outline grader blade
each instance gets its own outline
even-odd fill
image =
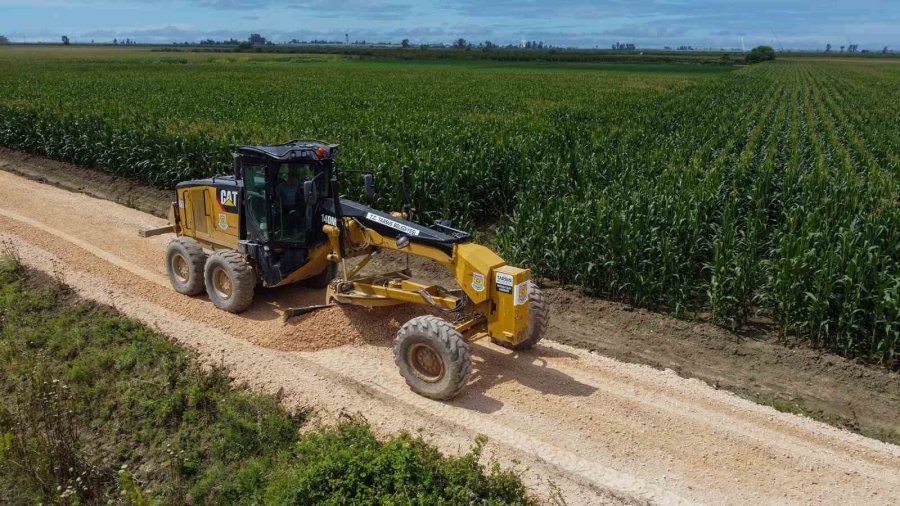
[[[336,304],[322,304],[320,305],[313,305],[296,308],[289,308],[285,310],[283,316],[283,320],[286,321],[290,319],[295,317],[300,316],[314,312],[323,309],[336,306]]]

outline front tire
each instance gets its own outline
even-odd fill
[[[410,320],[401,327],[394,341],[393,348],[395,362],[406,382],[413,391],[428,398],[439,400],[447,400],[457,395],[465,386],[471,373],[471,352],[468,344],[454,326],[447,321],[434,316],[420,316]]]
[[[256,282],[256,278],[253,268],[242,255],[232,250],[220,250],[211,255],[205,265],[204,274],[205,288],[210,299],[216,307],[232,313],[238,313],[247,309],[251,304],[253,300]]]
[[[197,241],[188,237],[180,237],[171,241],[167,247],[165,257],[168,277],[174,289],[179,293],[192,296],[200,294],[204,291],[204,267],[207,259],[207,255]]]
[[[533,281],[529,281],[529,319],[525,338],[517,344],[513,344],[498,340],[491,340],[496,344],[514,350],[520,351],[534,348],[544,336],[549,325],[549,303],[546,299],[541,290]]]

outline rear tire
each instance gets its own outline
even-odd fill
[[[446,400],[456,396],[465,386],[471,373],[471,352],[468,344],[454,326],[447,321],[434,316],[420,316],[407,321],[400,329],[394,341],[393,348],[396,364],[410,388],[415,392],[431,399]]]
[[[507,342],[491,339],[494,343],[507,348],[518,351],[531,349],[537,345],[539,341],[543,338],[549,325],[549,305],[541,290],[533,281],[529,281],[529,319],[525,339],[514,345]]]
[[[256,276],[252,267],[242,255],[232,250],[219,250],[209,257],[205,265],[204,274],[205,285],[208,296],[216,307],[232,313],[238,313],[247,309],[253,301],[256,283]]]
[[[204,267],[207,259],[207,255],[197,241],[188,237],[180,237],[171,241],[167,247],[165,257],[167,274],[171,284],[178,293],[193,296],[204,292]]]

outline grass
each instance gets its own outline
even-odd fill
[[[403,433],[383,440],[375,437],[363,420],[353,418],[335,426],[301,432],[310,412],[287,413],[275,398],[232,385],[225,370],[200,367],[190,353],[143,326],[116,314],[113,310],[75,299],[66,287],[49,278],[21,268],[14,260],[3,258],[0,267],[0,503],[95,504],[110,502],[125,504],[468,504],[528,504],[533,503],[517,476],[493,464],[485,468],[479,461],[483,438],[465,455],[449,458],[419,437]]]
[[[805,417],[854,432],[861,433],[858,421],[854,418],[840,416],[833,413],[826,413],[821,410],[809,408],[802,398],[795,397],[791,399],[779,398],[757,399],[761,404],[770,406],[778,411]],[[875,432],[864,434],[868,437],[896,445],[900,445],[900,431],[893,429],[882,429]]]

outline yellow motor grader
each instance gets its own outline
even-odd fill
[[[180,294],[197,295],[205,291],[214,305],[235,314],[249,308],[257,287],[276,287],[298,282],[328,290],[322,305],[286,310],[286,319],[331,305],[386,306],[407,303],[425,304],[444,317],[427,315],[411,319],[401,327],[393,344],[395,361],[407,383],[415,392],[434,399],[450,399],[464,387],[471,372],[470,342],[486,337],[501,345],[518,350],[532,348],[542,337],[548,325],[549,307],[527,270],[510,266],[489,248],[473,243],[469,234],[440,221],[427,228],[412,221],[415,210],[409,200],[409,173],[403,168],[403,205],[401,211],[386,213],[340,196],[340,175],[333,162],[338,146],[318,141],[295,141],[269,146],[233,146],[233,174],[179,183],[169,214],[170,227],[178,236],[166,247],[165,262],[171,284]],[[380,250],[391,250],[432,260],[446,267],[460,285],[451,289],[415,281],[408,268],[388,273],[364,274],[362,269]],[[374,176],[364,173],[363,180],[367,196],[374,196]]]

